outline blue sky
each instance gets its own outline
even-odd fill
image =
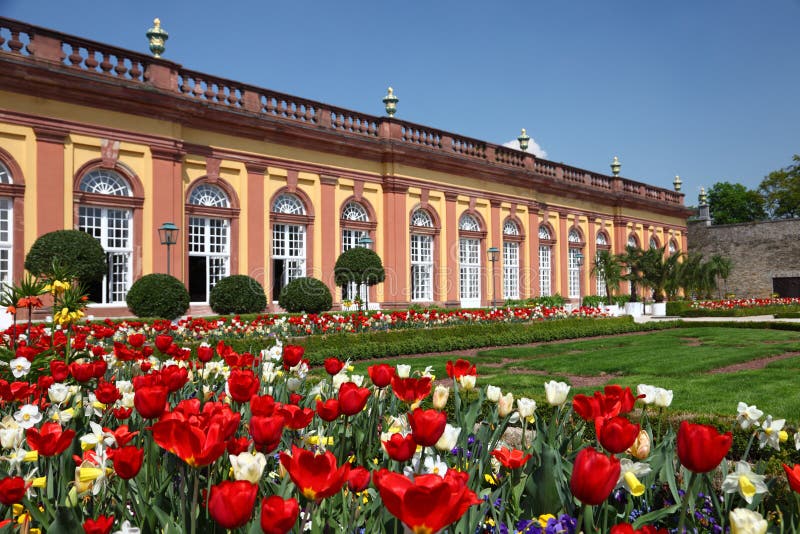
[[[237,2],[177,1],[86,1],[0,0],[1,15],[146,53],[145,32],[157,15],[170,36],[164,57],[192,69],[373,114],[382,114],[382,98],[390,84],[400,98],[397,117],[500,144],[515,138],[524,126],[550,159],[605,173],[614,154],[621,158],[623,176],[668,188],[680,173],[689,204],[694,204],[700,187],[725,180],[755,187],[768,172],[789,165],[792,155],[800,152],[800,40],[797,36],[800,0],[674,0],[661,2],[630,0],[424,1],[343,0],[339,2],[247,0]]]

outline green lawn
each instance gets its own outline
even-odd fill
[[[481,352],[472,360],[478,364],[479,384],[493,384],[518,396],[530,396],[544,403],[543,383],[552,379],[572,382],[571,377],[596,377],[598,387],[575,388],[573,392],[590,393],[608,382],[636,388],[637,384],[645,383],[674,390],[673,411],[701,414],[735,415],[737,402],[742,401],[756,405],[766,413],[795,422],[800,421],[800,397],[797,393],[797,378],[800,371],[800,356],[772,362],[762,369],[712,374],[707,371],[735,364],[800,350],[800,332],[757,329],[710,327],[690,327],[632,335],[621,335],[593,340],[546,344],[535,347],[515,347]],[[415,370],[431,365],[437,377],[445,377],[445,362],[454,356],[443,355],[423,358],[390,358],[387,363],[410,363]],[[356,372],[366,374],[366,366],[374,362],[355,364]]]

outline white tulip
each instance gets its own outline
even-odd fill
[[[502,395],[501,388],[492,385],[488,385],[486,392],[486,397],[489,401],[497,403]]]
[[[665,408],[670,406],[673,399],[673,391],[657,387],[655,390],[655,395],[654,402],[656,406],[661,408]]]
[[[566,383],[552,380],[544,384],[547,403],[553,406],[560,406],[565,403],[571,387]]]
[[[410,375],[411,367],[410,365],[402,364],[398,364],[397,367],[397,376],[400,378],[408,378]]]
[[[442,451],[451,451],[455,446],[461,431],[461,428],[454,427],[448,423],[445,428],[444,432],[435,445],[436,448]]]
[[[506,417],[513,409],[514,398],[512,393],[509,392],[505,395],[500,397],[498,403],[498,413],[499,417]]]
[[[521,398],[517,400],[517,410],[519,413],[521,418],[527,418],[532,417],[535,411],[537,406],[535,401],[531,399],[525,398]]]
[[[757,512],[743,508],[738,508],[731,511],[729,515],[729,519],[731,524],[731,534],[763,534],[767,532],[768,525],[766,520]]]
[[[243,452],[237,455],[230,455],[229,457],[233,470],[235,480],[245,480],[257,485],[267,464],[266,458],[263,453],[257,452],[255,453]]]

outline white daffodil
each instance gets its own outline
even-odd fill
[[[63,424],[67,423],[73,418],[75,413],[73,408],[68,408],[63,410],[57,409],[59,408],[53,405],[53,409],[49,413],[49,419]]]
[[[497,403],[499,400],[502,393],[500,388],[492,385],[488,385],[486,392],[486,397],[489,401]]]
[[[645,486],[640,482],[639,478],[647,475],[652,471],[648,464],[640,462],[635,462],[626,458],[620,459],[620,474],[616,488],[623,488],[629,491],[632,495],[638,497],[645,493]]]
[[[744,402],[739,402],[737,408],[737,421],[742,429],[746,430],[752,426],[758,426],[758,421],[763,415],[763,411],[759,410],[754,404],[749,406]]]
[[[457,427],[454,427],[448,423],[445,428],[444,432],[435,445],[438,450],[445,451],[451,451],[456,445],[456,443],[461,432],[461,428]]]
[[[12,420],[10,425],[3,424],[0,428],[0,444],[3,449],[16,449],[21,445],[25,435],[25,429]]]
[[[664,408],[669,407],[673,399],[673,391],[658,387],[656,387],[654,397],[654,403],[657,407]]]
[[[537,406],[535,401],[531,399],[522,397],[517,400],[517,410],[521,418],[529,418],[533,417],[535,411]]]
[[[349,375],[345,372],[340,372],[332,377],[332,383],[333,391],[338,391],[342,384],[350,381]]]
[[[94,422],[90,422],[91,433],[85,435],[80,438],[81,449],[85,451],[96,448],[101,443],[108,447],[115,445],[116,441],[113,433],[105,432],[100,425]]]
[[[116,380],[115,384],[117,388],[122,394],[129,393],[133,393],[134,391],[133,385],[131,381],[125,380]]]
[[[450,389],[445,386],[440,384],[435,387],[432,398],[432,403],[434,408],[438,410],[443,411],[446,406],[449,396]]]
[[[31,404],[27,404],[20,407],[21,408],[14,413],[14,418],[21,427],[25,429],[31,428],[39,423],[43,417],[37,406]]]
[[[400,378],[408,378],[410,375],[411,370],[411,366],[406,364],[399,364],[395,367],[397,367],[397,376]]]
[[[18,357],[13,359],[9,363],[10,369],[12,373],[15,378],[20,378],[28,374],[31,366],[30,362],[27,358],[23,357]]]
[[[554,406],[560,406],[565,403],[571,387],[566,383],[552,380],[544,384],[546,399],[549,405]]]
[[[757,512],[743,508],[739,508],[732,510],[729,514],[729,518],[731,525],[731,534],[766,534],[768,526],[767,521]]]
[[[419,453],[415,453],[410,465],[404,467],[404,475],[409,478],[413,478],[414,473],[421,474],[435,474],[443,478],[448,470],[447,464],[437,455],[435,457],[429,455],[425,457],[421,470],[419,469],[420,455]]]
[[[788,440],[788,434],[782,430],[785,423],[785,419],[781,419],[773,420],[771,415],[768,415],[761,425],[761,430],[758,435],[759,443],[759,447],[763,448],[768,445],[776,450],[780,450],[780,442]]]
[[[354,374],[350,376],[350,381],[354,383],[359,387],[362,387],[364,382],[364,375],[360,375]]]
[[[637,387],[637,396],[641,397],[642,402],[647,405],[655,403],[655,396],[656,390],[655,386],[644,384],[639,384]]]
[[[112,534],[141,534],[140,529],[131,525],[130,521],[126,520],[120,525],[121,529],[114,532]]]
[[[254,484],[258,484],[267,463],[265,455],[259,452],[251,453],[247,452],[243,452],[237,455],[230,455],[229,457],[232,467],[235,480],[246,480]]]
[[[767,487],[764,481],[766,476],[754,473],[748,463],[743,461],[738,461],[735,471],[727,475],[722,484],[722,490],[727,493],[732,493],[737,492],[748,504],[752,503],[753,497],[757,494],[764,493],[768,491]]]

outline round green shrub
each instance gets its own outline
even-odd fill
[[[266,296],[262,285],[255,279],[246,275],[232,275],[218,281],[211,291],[209,299],[210,306],[215,313],[222,315],[230,314],[255,313],[263,311],[267,304]]]
[[[338,258],[334,267],[335,283],[339,286],[344,286],[350,283],[365,284],[369,286],[375,285],[385,280],[385,272],[380,257],[373,250],[363,247],[356,247],[343,252]]]
[[[132,313],[138,317],[157,317],[172,320],[184,314],[189,308],[190,297],[187,289],[177,278],[166,274],[149,274],[134,282],[126,296],[126,302]]]
[[[279,297],[279,305],[285,310],[293,313],[302,312],[314,314],[330,310],[332,306],[332,296],[330,291],[326,285],[321,281],[317,279],[309,277],[302,277],[292,281],[283,288]]]
[[[42,235],[34,242],[25,259],[25,268],[35,276],[44,276],[52,271],[54,262],[60,266],[68,268],[78,281],[86,285],[90,285],[101,281],[107,270],[106,255],[100,242],[89,234],[78,230],[59,230]]]

